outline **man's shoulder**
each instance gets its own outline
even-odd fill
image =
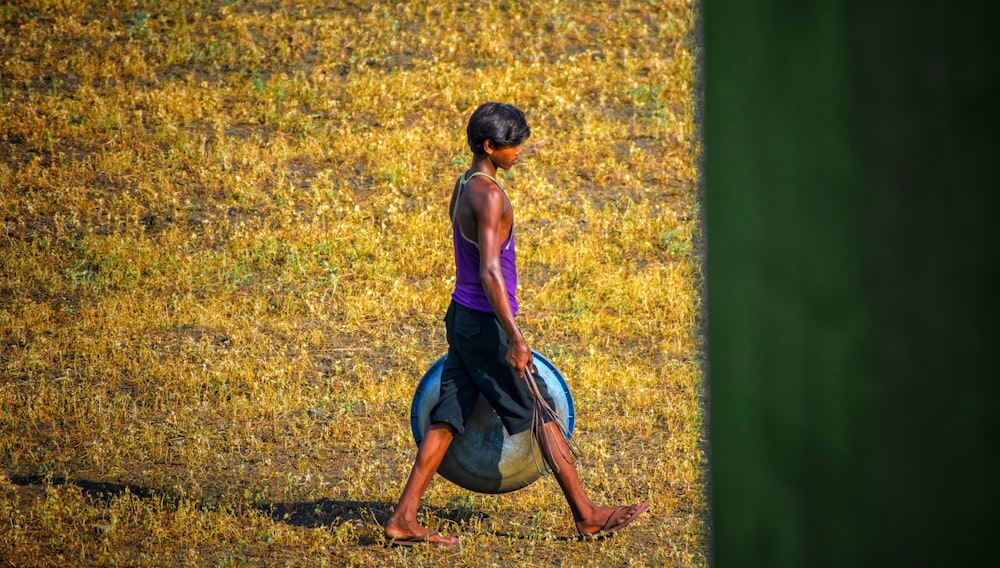
[[[502,188],[493,180],[484,176],[477,176],[466,183],[466,191],[469,197],[469,201],[477,208],[485,206],[504,203],[505,201],[505,194]]]
[[[495,191],[500,191],[502,194],[502,189],[498,182],[493,178],[487,175],[475,175],[477,176],[468,177],[466,183],[466,188],[475,192],[488,193]]]

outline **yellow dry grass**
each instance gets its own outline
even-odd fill
[[[23,0],[0,8],[0,473],[0,560],[14,566],[383,566],[387,565],[530,566],[705,565],[707,531],[704,473],[696,162],[694,4],[691,0],[598,2],[466,2],[142,1]],[[463,130],[471,109],[489,99],[525,108],[533,130],[524,160],[505,176],[518,219],[523,326],[530,345],[559,366],[574,392],[583,482],[597,501],[651,500],[650,513],[618,538],[598,543],[575,542],[566,505],[550,477],[508,496],[473,495],[439,478],[430,486],[420,518],[437,529],[465,535],[461,550],[394,550],[383,547],[380,530],[416,454],[408,427],[409,399],[422,372],[445,351],[442,317],[453,282],[446,204],[453,181],[469,161]]]

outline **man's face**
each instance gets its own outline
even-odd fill
[[[514,164],[518,162],[522,151],[522,145],[514,146],[497,146],[491,154],[491,158],[495,166],[508,171]]]

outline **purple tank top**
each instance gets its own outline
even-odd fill
[[[480,278],[480,252],[477,244],[463,235],[456,220],[455,210],[452,210],[453,239],[456,269],[456,282],[452,297],[455,302],[473,310],[490,313],[494,311],[488,300]],[[514,241],[514,228],[512,223],[510,234],[507,240],[502,244],[500,258],[501,270],[512,312],[516,316],[518,309],[518,303],[516,297],[517,275],[516,266],[516,255]],[[503,189],[497,180],[482,172],[476,172],[467,178],[464,173],[459,180],[459,193],[455,201],[456,211],[462,190],[471,179],[480,175],[487,177]]]

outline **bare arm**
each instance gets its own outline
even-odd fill
[[[532,363],[532,354],[514,319],[501,267],[500,254],[502,243],[509,233],[513,214],[506,210],[506,201],[500,189],[491,188],[484,192],[477,192],[479,199],[473,200],[477,221],[477,240],[480,252],[480,278],[485,292],[499,323],[509,339],[506,361],[519,375],[523,375],[525,368]]]

